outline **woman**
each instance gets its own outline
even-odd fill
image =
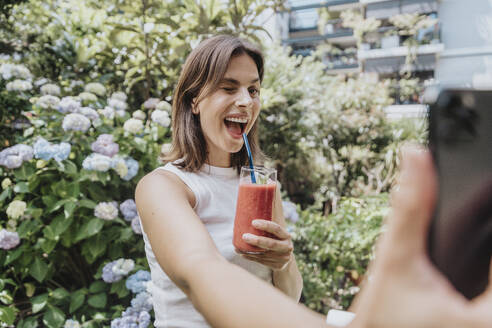
[[[260,86],[263,75],[263,58],[261,52],[248,42],[232,36],[220,35],[204,41],[190,54],[185,63],[174,94],[172,121],[173,139],[172,151],[166,159],[168,163],[145,176],[139,183],[136,193],[137,204],[143,228],[147,256],[154,285],[153,298],[156,317],[155,327],[209,327],[204,318],[194,308],[192,303],[195,295],[189,281],[195,273],[197,265],[213,269],[215,259],[222,258],[248,271],[260,279],[276,287],[295,301],[299,300],[302,287],[302,280],[294,260],[292,240],[285,228],[279,189],[277,190],[273,213],[273,221],[256,220],[252,223],[256,228],[273,234],[276,238],[261,237],[249,234],[243,235],[243,241],[266,250],[262,254],[236,254],[232,242],[234,214],[238,188],[240,167],[247,164],[248,159],[241,133],[247,133],[257,165],[263,158],[257,142],[257,120],[260,109]]]

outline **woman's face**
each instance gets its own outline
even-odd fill
[[[260,102],[259,95],[260,85],[259,76],[256,64],[250,56],[243,54],[238,56],[231,58],[224,76],[217,89],[193,106],[193,114],[200,114],[200,123],[207,144],[208,154],[208,161],[210,165],[226,167],[230,166],[230,154],[240,151],[243,145],[242,133],[248,133],[256,120],[260,110]]]

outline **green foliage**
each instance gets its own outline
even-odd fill
[[[279,47],[271,47],[267,53],[267,59],[276,59],[267,62],[264,82],[262,88],[262,121],[260,137],[265,152],[274,159],[272,164],[277,168],[282,185],[292,200],[304,207],[313,203],[324,204],[326,213],[336,210],[336,205],[339,198],[344,196],[357,197],[363,195],[373,195],[389,190],[397,169],[399,145],[406,140],[403,133],[398,134],[383,113],[383,108],[391,103],[388,82],[375,82],[362,77],[345,79],[324,74],[323,64],[314,57],[290,57]]]
[[[381,230],[382,221],[388,211],[389,207],[387,193],[376,196],[360,198],[343,198],[340,202],[337,213],[322,217],[318,211],[306,210],[301,213],[301,218],[295,226],[292,234],[297,262],[303,278],[303,285],[302,302],[308,307],[321,313],[325,314],[331,309],[347,309],[358,291],[369,262],[373,255],[373,249],[374,243]]]
[[[136,268],[147,268],[141,236],[134,233],[129,224],[120,216],[111,220],[104,220],[95,216],[94,209],[98,203],[114,201],[118,203],[133,198],[136,181],[157,166],[161,143],[169,141],[170,132],[168,127],[163,127],[149,120],[145,121],[143,130],[137,134],[125,130],[122,125],[130,117],[128,113],[111,119],[103,116],[92,120],[92,125],[87,132],[65,131],[62,126],[65,115],[54,109],[40,107],[35,89],[24,93],[1,90],[1,94],[8,94],[9,99],[30,99],[26,116],[33,128],[21,138],[24,144],[33,145],[40,136],[52,143],[68,142],[72,145],[69,158],[61,161],[37,159],[25,162],[21,167],[13,169],[0,168],[0,180],[10,179],[11,184],[4,185],[0,200],[1,216],[0,227],[17,231],[22,243],[12,250],[0,250],[0,279],[3,298],[0,316],[6,323],[21,322],[20,327],[29,327],[35,323],[30,319],[33,314],[39,319],[38,324],[48,327],[59,327],[70,317],[87,322],[108,324],[115,311],[114,307],[129,303],[131,296],[124,284],[124,279],[119,283],[107,284],[100,281],[102,266],[110,260],[128,258],[136,260]],[[91,145],[100,134],[111,134],[119,146],[118,156],[130,156],[138,161],[140,167],[135,177],[128,181],[121,178],[126,174],[114,169],[104,172],[83,169],[82,161],[92,153]],[[26,202],[27,206],[19,218],[13,218],[8,209],[14,200]],[[106,106],[107,98],[100,97],[90,105],[96,108]]]
[[[28,6],[17,6],[9,20],[14,27],[13,31],[0,31],[5,40],[13,40],[9,45],[13,50],[26,54],[25,60],[35,74],[69,85],[80,79],[85,82],[92,81],[96,77],[111,90],[119,90],[123,86],[130,97],[129,102],[136,109],[149,97],[165,98],[170,96],[178,77],[182,64],[192,48],[205,38],[218,33],[225,33],[247,37],[260,42],[259,34],[268,35],[257,17],[267,9],[280,6],[281,0],[230,0],[226,3],[214,0],[194,1],[173,1],[167,2],[151,0],[129,1],[111,1],[99,2],[88,0],[82,2],[74,0],[68,1],[31,1]]]

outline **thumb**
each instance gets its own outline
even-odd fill
[[[405,146],[403,150],[402,168],[398,184],[396,190],[392,194],[392,217],[388,223],[388,233],[390,241],[393,245],[399,245],[408,251],[419,252],[425,251],[427,239],[428,228],[435,204],[437,184],[434,167],[431,156],[428,150],[414,146]]]

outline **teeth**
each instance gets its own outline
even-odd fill
[[[229,118],[225,118],[225,120],[233,122],[242,123],[247,123],[248,121],[248,119],[244,118],[235,118],[231,117]]]

